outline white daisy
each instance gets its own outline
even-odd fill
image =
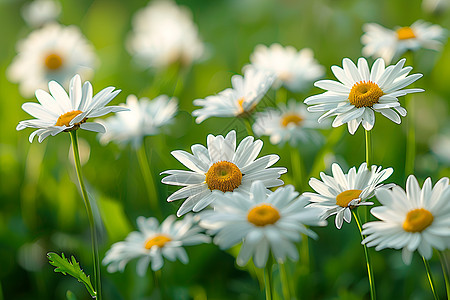
[[[361,242],[370,247],[375,246],[377,251],[386,248],[403,249],[402,255],[405,264],[410,264],[413,252],[417,249],[424,258],[428,260],[432,257],[433,249],[444,250],[450,247],[450,193],[449,178],[445,177],[440,180],[432,187],[431,179],[427,178],[424,183],[422,191],[414,175],[410,175],[407,180],[406,187],[406,193],[401,187],[397,186],[390,190],[381,189],[376,191],[376,196],[382,206],[371,209],[371,213],[380,220],[364,224],[362,234],[368,236]]]
[[[214,203],[214,209],[200,213],[200,226],[209,229],[208,233],[215,235],[214,242],[222,249],[227,249],[241,242],[243,243],[236,261],[239,266],[244,266],[252,256],[256,267],[264,268],[270,251],[278,262],[284,262],[288,256],[293,261],[298,260],[299,255],[294,243],[301,241],[301,234],[305,234],[313,238],[317,238],[316,234],[304,225],[326,225],[326,221],[320,221],[318,216],[321,210],[313,208],[305,208],[307,201],[295,191],[293,186],[280,187],[273,193],[269,193],[262,181],[257,181],[252,184],[249,196],[238,194],[226,194]]]
[[[54,80],[66,87],[74,74],[79,74],[85,78],[92,77],[93,71],[97,59],[92,46],[81,33],[77,27],[71,26],[66,27],[58,24],[49,24],[42,28],[32,32],[26,39],[19,41],[17,48],[18,54],[14,59],[12,63],[7,70],[7,74],[10,80],[19,84],[19,90],[24,97],[31,97],[36,89],[46,89],[47,84],[50,80]]]
[[[231,77],[232,87],[225,90],[216,95],[206,97],[205,99],[197,99],[192,102],[197,106],[203,106],[203,108],[192,111],[192,115],[197,117],[195,122],[200,123],[210,117],[216,116],[221,117],[237,117],[246,116],[254,111],[257,105],[267,92],[275,80],[275,76],[271,73],[266,71],[260,70],[259,71],[252,67],[245,69],[244,76],[239,75],[235,75]]]
[[[48,83],[50,94],[42,90],[37,90],[35,95],[40,104],[30,102],[24,103],[22,109],[37,119],[20,121],[16,128],[18,131],[29,127],[38,129],[30,134],[29,139],[31,143],[36,135],[39,137],[37,141],[41,142],[49,135],[56,136],[59,132],[76,130],[79,128],[91,131],[100,132],[105,132],[104,126],[98,123],[92,122],[86,123],[86,119],[102,116],[108,113],[122,111],[128,109],[120,106],[106,106],[121,90],[114,91],[114,87],[108,87],[102,90],[93,97],[92,85],[87,80],[82,87],[81,83],[81,79],[79,75],[75,75],[70,82],[69,96],[62,86],[54,81]]]
[[[148,268],[149,263],[151,262],[151,270],[156,271],[162,268],[164,264],[164,257],[170,261],[180,260],[182,263],[187,264],[189,260],[186,252],[183,247],[193,245],[210,242],[210,238],[201,232],[202,228],[197,225],[193,220],[192,216],[188,215],[181,220],[176,221],[175,215],[170,215],[160,224],[156,218],[145,218],[141,216],[137,218],[137,224],[139,231],[131,232],[124,241],[114,243],[107,252],[103,261],[103,265],[107,265],[108,272],[124,271],[126,264],[132,259],[139,258],[136,269],[139,276],[144,276]]]
[[[172,185],[185,186],[168,197],[167,202],[187,198],[177,212],[178,217],[192,210],[198,212],[210,204],[220,195],[227,193],[249,193],[251,184],[256,180],[261,180],[267,188],[283,185],[283,181],[279,179],[280,175],[286,173],[286,167],[268,168],[279,160],[279,155],[269,155],[256,159],[263,146],[262,140],[256,140],[251,136],[244,138],[236,149],[236,132],[232,129],[225,138],[221,135],[215,136],[210,134],[207,138],[207,148],[202,145],[196,144],[191,147],[193,155],[181,150],[172,151],[171,154],[184,165],[192,171],[178,170],[170,170],[160,173],[170,175],[162,179],[163,183]]]
[[[264,45],[257,45],[250,57],[250,62],[255,68],[269,71],[275,73],[277,79],[273,87],[278,88],[282,85],[294,92],[300,92],[310,88],[310,84],[324,75],[324,67],[319,64],[314,58],[313,50],[305,48],[298,51],[292,46],[283,47],[279,44],[275,43],[268,47]]]
[[[361,36],[361,41],[364,46],[362,52],[364,56],[381,57],[389,64],[394,57],[398,57],[409,50],[415,51],[421,48],[429,49],[439,51],[442,47],[442,42],[446,37],[446,33],[444,29],[438,25],[433,25],[427,22],[420,20],[418,20],[409,27],[399,27],[394,30],[387,29],[380,25],[375,23],[364,24],[363,29],[365,33]]]
[[[338,229],[341,229],[344,219],[347,223],[351,223],[351,210],[362,205],[371,205],[374,203],[365,201],[374,196],[375,191],[382,187],[387,188],[392,186],[392,184],[384,185],[380,183],[385,180],[393,173],[393,169],[389,168],[382,170],[381,166],[379,167],[372,165],[370,171],[367,167],[366,163],[362,163],[357,172],[355,166],[349,170],[348,174],[344,174],[339,164],[333,163],[332,168],[333,177],[320,172],[321,181],[315,178],[310,179],[309,184],[317,193],[306,192],[303,194],[311,203],[307,206],[320,208],[323,210],[322,217],[325,219],[336,213],[335,224]]]
[[[124,144],[131,143],[136,148],[140,147],[145,136],[160,134],[161,127],[171,123],[177,111],[178,106],[176,98],[170,98],[165,95],[161,95],[152,100],[145,98],[138,99],[135,95],[129,95],[125,104],[120,105],[130,110],[119,112],[113,116],[103,120],[98,120],[98,122],[104,125],[106,129],[105,133],[100,134],[100,141],[104,144],[114,141],[120,144]]]
[[[402,89],[422,77],[422,74],[416,74],[408,75],[413,67],[404,67],[405,59],[400,60],[396,65],[392,65],[385,68],[384,60],[380,58],[375,61],[370,72],[366,59],[359,58],[357,67],[349,58],[343,58],[343,68],[336,66],[331,67],[332,72],[340,82],[329,80],[323,80],[317,81],[314,85],[327,91],[321,94],[308,97],[304,102],[309,105],[314,105],[308,108],[309,112],[326,112],[319,118],[319,122],[328,117],[336,116],[332,124],[333,127],[337,127],[347,122],[349,133],[354,134],[361,123],[366,130],[371,130],[375,122],[375,116],[374,112],[378,112],[398,124],[402,122],[399,114],[406,117],[406,110],[400,104],[397,97],[403,96],[409,93],[422,92],[424,89]]]
[[[45,24],[56,20],[59,16],[61,12],[61,5],[58,1],[52,0],[35,0],[30,2],[29,2],[23,6],[21,12],[24,19],[29,26],[34,27],[39,27]]]
[[[287,105],[283,103],[278,104],[278,109],[270,108],[263,112],[257,112],[255,115],[255,122],[253,125],[253,130],[255,134],[259,136],[264,135],[270,136],[270,142],[273,144],[283,144],[286,142],[293,146],[297,145],[298,143],[317,142],[320,140],[321,136],[315,129],[319,128],[320,124],[318,123],[316,114],[308,112],[305,105],[301,103],[298,103],[292,98]]]
[[[197,27],[193,22],[191,13],[187,7],[179,6],[174,1],[160,1],[151,1],[148,5],[137,12],[133,19],[133,30],[128,41],[128,50],[139,62],[147,67],[166,67],[172,63],[179,61],[184,65],[189,65],[194,61],[200,59],[204,52],[204,46],[199,37]]]

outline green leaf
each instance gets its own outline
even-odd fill
[[[76,296],[69,290],[67,290],[66,295],[66,299],[69,300],[77,300]]]
[[[50,264],[56,267],[54,271],[56,272],[60,272],[65,275],[69,274],[70,275],[75,278],[80,282],[84,284],[87,290],[93,298],[96,298],[96,294],[88,276],[84,273],[79,264],[76,260],[74,256],[71,256],[71,261],[66,258],[62,252],[61,258],[57,253],[48,252],[47,255]],[[72,298],[66,298],[69,299],[75,299],[72,293]],[[67,297],[69,297],[69,293],[67,293]]]

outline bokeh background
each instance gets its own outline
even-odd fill
[[[160,180],[159,173],[165,170],[184,168],[168,152],[177,149],[187,150],[195,143],[206,144],[206,134],[224,134],[236,128],[239,141],[248,134],[239,119],[211,118],[198,125],[190,114],[194,108],[192,101],[218,92],[230,86],[230,78],[249,62],[249,55],[257,44],[269,45],[276,42],[300,48],[313,48],[315,58],[327,69],[325,78],[334,79],[329,68],[332,64],[340,65],[344,56],[354,60],[361,56],[362,24],[374,21],[388,28],[410,25],[419,18],[450,29],[450,10],[434,12],[424,10],[420,0],[317,0],[313,1],[237,0],[179,0],[175,2],[189,8],[207,49],[207,56],[180,75],[173,70],[161,72],[139,68],[125,48],[125,41],[130,31],[133,14],[149,2],[140,0],[81,0],[77,1],[61,0],[62,11],[59,21],[64,25],[75,24],[94,46],[100,62],[93,79],[94,92],[111,85],[123,90],[111,104],[123,103],[129,93],[152,98],[160,94],[175,95],[179,98],[179,111],[167,134],[147,138],[145,143],[154,177]],[[41,144],[28,142],[29,129],[18,132],[14,129],[18,122],[29,117],[21,108],[22,103],[36,99],[25,99],[18,93],[18,85],[8,81],[4,74],[16,53],[15,43],[32,32],[21,17],[20,10],[27,1],[15,0],[0,0],[0,7],[0,129],[0,278],[2,299],[63,299],[68,288],[80,299],[89,299],[89,295],[74,278],[55,273],[47,261],[46,252],[53,251],[76,256],[87,273],[92,274],[88,221],[83,203],[77,188],[75,170],[69,159],[70,137],[64,133],[47,139]],[[113,144],[101,146],[95,133],[80,131],[85,154],[90,153],[83,170],[89,190],[96,202],[102,223],[101,227],[100,256],[104,256],[111,244],[122,239],[135,228],[136,216],[152,216],[135,152],[130,148],[121,149]],[[369,289],[363,251],[355,223],[345,224],[339,232],[334,226],[332,218],[328,227],[315,229],[320,240],[310,242],[310,265],[301,261],[290,266],[291,280],[299,299],[369,299]],[[437,180],[450,174],[450,147],[436,145],[437,135],[450,137],[450,123],[448,116],[450,93],[450,47],[447,43],[441,52],[422,50],[415,54],[413,73],[423,73],[424,77],[414,84],[427,91],[413,96],[417,111],[417,146],[416,175],[421,183],[427,177]],[[167,262],[162,270],[162,281],[169,297],[176,299],[264,299],[254,271],[236,267],[233,255],[237,249],[224,252],[210,244],[188,247],[189,265]],[[379,299],[432,299],[422,261],[416,253],[410,266],[403,265],[400,251],[386,250],[379,252],[370,249]],[[364,132],[360,128],[353,137],[342,127],[322,131],[330,146],[299,145],[299,150],[305,161],[306,174],[318,177],[318,171],[327,171],[333,161],[339,162],[345,170],[364,161]],[[373,132],[374,164],[395,168],[390,180],[404,187],[405,137],[407,116],[399,126],[378,115]],[[137,277],[134,263],[130,262],[124,273],[108,274],[103,267],[104,299],[156,299],[158,295],[152,294],[153,281],[150,272],[144,277]],[[164,199],[177,188],[158,183],[159,200],[165,216],[175,213],[182,201],[167,203]],[[290,167],[289,148],[270,145],[268,137],[262,137],[264,145],[261,155],[276,153],[282,157],[276,166]],[[446,294],[439,260],[436,252],[430,263],[442,300]],[[270,90],[258,108],[275,105],[275,93]],[[298,101],[322,91],[312,86],[307,94],[287,94]],[[318,156],[326,158],[316,169],[310,169]],[[281,178],[287,183],[292,183],[289,172]],[[310,189],[305,183],[302,192]]]

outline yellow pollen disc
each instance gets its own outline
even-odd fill
[[[205,182],[206,182],[210,190],[219,190],[225,192],[232,191],[240,185],[242,180],[242,174],[239,168],[234,164],[230,162],[226,161],[220,161],[215,163],[211,166],[206,174]]]
[[[172,240],[168,237],[164,235],[158,235],[154,237],[147,239],[144,246],[146,249],[150,249],[154,246],[158,246],[160,248],[164,247],[164,246],[166,243],[171,241]]]
[[[237,100],[239,107],[240,111],[243,113],[245,111],[243,107],[243,102],[244,104],[245,98],[243,97],[239,99],[238,98],[238,102]]]
[[[57,121],[55,125],[56,126],[61,126],[65,125],[67,127],[71,126],[70,125],[70,121],[78,115],[82,113],[83,112],[79,110],[75,110],[66,113],[58,117]],[[83,121],[81,122],[73,125],[80,125]]]
[[[384,94],[383,92],[377,84],[370,81],[366,82],[367,81],[360,81],[362,82],[355,83],[352,88],[349,95],[349,100],[351,104],[358,108],[363,107],[371,107],[378,102],[380,97]]]
[[[44,63],[47,69],[52,70],[54,70],[53,71],[58,69],[62,66],[63,62],[63,60],[61,56],[57,54],[53,53],[51,53],[45,57]]]
[[[421,232],[433,223],[434,218],[432,214],[428,210],[421,208],[420,209],[416,209],[412,210],[407,213],[405,221],[403,223],[403,229],[408,232]]]
[[[260,227],[276,223],[280,218],[280,215],[278,209],[273,206],[269,204],[262,204],[252,208],[248,213],[247,218],[248,221],[253,224]]]
[[[408,27],[402,27],[396,30],[398,40],[403,40],[415,38],[416,36],[413,31],[412,28]]]
[[[296,114],[286,114],[282,116],[281,120],[281,124],[283,127],[287,127],[290,124],[297,126],[303,121],[303,118]]]
[[[348,207],[348,205],[352,200],[357,199],[358,199],[362,191],[363,190],[349,190],[342,192],[336,196],[336,204],[342,207]]]

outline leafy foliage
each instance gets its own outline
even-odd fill
[[[56,272],[60,272],[65,275],[69,274],[70,275],[75,278],[80,282],[84,284],[87,290],[93,298],[96,298],[96,292],[91,284],[89,276],[87,276],[81,268],[79,264],[76,260],[74,256],[71,256],[71,261],[67,259],[63,252],[60,257],[57,253],[49,252],[47,255],[50,264],[56,267],[54,271]],[[67,294],[67,299],[75,299],[71,292]]]

